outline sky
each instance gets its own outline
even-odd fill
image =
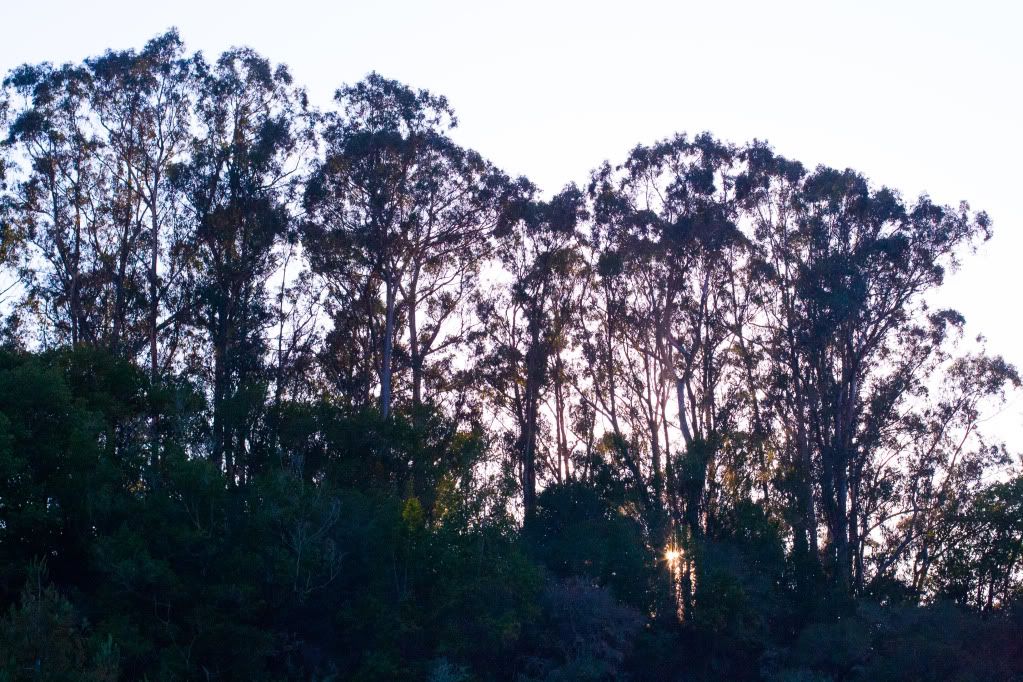
[[[245,45],[289,66],[297,82],[305,85],[315,106],[327,107],[335,89],[374,71],[448,97],[461,122],[454,136],[512,174],[524,174],[550,193],[570,182],[584,183],[590,170],[605,160],[620,161],[631,147],[681,132],[709,131],[727,141],[768,140],[778,152],[812,166],[850,167],[912,199],[924,191],[941,204],[966,201],[992,216],[995,236],[950,277],[936,303],[955,307],[966,315],[969,335],[984,334],[988,349],[1023,367],[1023,323],[1019,311],[1023,287],[1023,206],[1019,160],[1023,158],[1023,44],[1023,4],[1009,0],[813,2],[594,0],[588,2],[376,0],[319,2],[292,0],[272,2],[93,0],[6,3],[0,11],[0,71],[22,63],[76,61],[109,49],[137,47],[170,27],[177,27],[188,47],[214,56],[227,47]],[[1023,451],[1023,397],[1018,396],[990,422],[1015,451]]]

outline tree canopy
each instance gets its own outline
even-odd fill
[[[701,132],[643,144],[591,171],[587,182],[547,193],[457,142],[457,116],[445,97],[374,74],[338,89],[332,105],[317,109],[286,68],[244,47],[209,60],[171,31],[134,50],[110,51],[79,63],[22,65],[8,71],[0,100],[0,680],[23,680],[1005,680],[1023,677],[1023,464],[983,423],[1021,383],[1017,369],[966,335],[963,314],[931,305],[944,280],[993,231],[986,213],[877,185],[854,170],[804,166],[759,141],[737,144]]]

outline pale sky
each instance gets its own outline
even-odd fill
[[[709,131],[726,141],[768,140],[778,152],[803,162],[853,168],[911,198],[924,191],[943,204],[965,199],[993,216],[995,237],[950,280],[941,301],[966,314],[969,333],[986,335],[989,348],[1023,367],[1019,297],[1023,296],[1023,201],[1020,196],[1023,108],[1023,5],[1012,1],[850,2],[665,2],[445,1],[312,2],[305,0],[263,2],[86,0],[53,2],[19,0],[0,8],[0,71],[25,62],[79,60],[111,48],[141,47],[148,39],[175,25],[188,47],[214,56],[229,46],[249,45],[274,61],[287,63],[316,105],[326,107],[336,87],[373,71],[448,96],[461,121],[455,136],[512,174],[524,174],[549,192],[585,177],[603,159],[619,160],[638,142],[648,143],[678,131]],[[1014,451],[1023,450],[1023,399],[1018,398],[995,420]]]

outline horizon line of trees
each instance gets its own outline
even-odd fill
[[[217,534],[213,499],[282,543],[279,565],[299,603],[291,628],[341,580],[353,551],[332,534],[373,505],[329,491],[379,491],[394,505],[388,539],[426,553],[426,536],[471,555],[474,537],[521,538],[554,574],[581,576],[671,630],[719,633],[735,624],[723,575],[750,594],[784,592],[802,617],[847,613],[866,599],[887,605],[951,601],[976,611],[1003,612],[1018,600],[1023,580],[1023,497],[1017,462],[982,430],[984,416],[1021,384],[1017,368],[965,338],[962,314],[927,305],[949,271],[992,232],[987,214],[873,185],[856,171],[805,167],[758,141],[740,145],[682,134],[633,150],[550,197],[453,140],[457,118],[446,98],[374,74],[338,90],[332,108],[316,109],[285,68],[243,47],[208,62],[171,31],[134,50],[112,51],[76,64],[19,66],[7,74],[0,97],[0,304],[3,312],[0,415],[0,546],[12,566],[0,575],[2,604],[14,605],[27,578],[38,576],[24,599],[51,600],[38,577],[47,570],[62,585],[122,583],[139,605],[159,579],[128,563],[127,510],[151,497],[144,538],[181,513],[202,538]],[[160,646],[121,650],[130,677],[150,669],[158,648],[177,652],[168,678],[199,675],[189,644],[207,635],[197,614],[185,626],[153,596],[151,625],[110,625],[122,641],[152,625]],[[578,584],[544,596],[556,611],[583,599],[633,638],[636,617]],[[94,464],[107,461],[102,480],[125,499],[116,504],[77,500]],[[638,570],[627,569],[581,537],[599,527],[610,548],[628,535]],[[332,664],[368,679],[387,679],[386,664],[362,659]],[[393,561],[399,603],[416,590],[396,555],[380,549],[379,561]],[[730,573],[722,567],[724,545],[759,554]],[[476,672],[501,666],[455,647],[451,656]],[[470,679],[446,658],[431,664],[435,679]],[[109,592],[90,604],[94,622],[119,605]],[[591,653],[601,678],[627,655]],[[424,651],[388,644],[395,661],[420,660]],[[320,642],[316,659],[303,670],[321,669],[330,645]],[[508,624],[493,651],[519,636]],[[213,676],[243,677],[227,664]],[[73,567],[99,561],[84,578]],[[29,390],[45,379],[61,389]]]

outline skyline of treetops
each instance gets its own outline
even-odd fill
[[[453,140],[457,114],[445,97],[372,73],[317,109],[285,66],[243,47],[213,57],[189,51],[173,29],[136,50],[112,50],[76,63],[21,65],[6,72],[0,105],[0,680],[675,680],[1023,680],[1023,480],[1018,444],[1001,442],[984,424],[1021,385],[1017,368],[966,334],[964,314],[932,305],[947,275],[992,235],[992,218],[964,202],[948,205],[874,184],[855,170],[805,166],[759,141],[735,144],[703,131],[640,144],[590,171],[588,181],[549,193]]]

